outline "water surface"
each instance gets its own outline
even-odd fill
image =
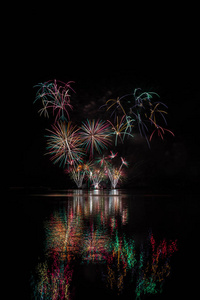
[[[11,252],[9,256],[10,270],[10,281],[13,288],[9,293],[20,295],[21,299],[81,299],[85,297],[89,299],[102,299],[102,297],[110,299],[168,299],[173,296],[180,297],[184,295],[194,296],[198,286],[195,274],[198,260],[199,208],[198,196],[184,195],[135,195],[131,190],[58,190],[45,193],[13,194],[9,202],[9,209],[6,213],[10,214],[10,228],[9,232]]]

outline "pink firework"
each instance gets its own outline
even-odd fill
[[[159,138],[160,136],[163,140],[164,139],[163,135],[165,134],[165,130],[166,131],[173,135],[174,136],[175,136],[173,132],[156,124],[152,119],[151,121],[155,126],[156,127],[152,133],[149,139],[150,143],[151,141],[153,136],[156,131],[157,131]]]
[[[111,151],[110,150],[111,154],[110,156],[109,154],[109,158],[113,159],[117,156],[118,152],[116,154]]]
[[[121,157],[122,165],[124,165],[128,167],[128,163],[126,162],[124,158]]]

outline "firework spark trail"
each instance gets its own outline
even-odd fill
[[[132,127],[134,127],[135,119],[131,118],[130,116],[126,116],[126,126],[125,133],[126,135],[127,130],[129,134],[132,132]],[[125,135],[123,136],[125,137]]]
[[[111,184],[111,188],[115,189],[121,176],[121,175],[120,171],[116,168],[109,168],[108,170],[108,174]]]
[[[159,96],[157,93],[153,92],[143,92],[138,95],[137,96],[138,90],[142,90],[140,88],[136,88],[133,93],[126,94],[120,97],[117,97],[117,99],[110,99],[102,106],[99,108],[106,106],[107,106],[107,111],[114,107],[114,109],[111,114],[111,116],[120,108],[124,115],[126,116],[127,114],[123,106],[122,105],[121,100],[131,96],[133,97],[132,104],[134,104],[134,105],[129,107],[129,109],[135,107],[139,106],[142,107],[144,101],[148,101],[150,104],[154,94],[159,98]],[[130,103],[131,103],[131,101],[127,101]]]
[[[118,136],[123,143],[126,134],[131,135],[132,129],[136,123],[138,129],[141,136],[145,138],[148,145],[150,148],[150,142],[155,131],[155,129],[152,134],[150,131],[150,126],[153,122],[157,126],[156,129],[158,129],[158,134],[163,140],[163,135],[164,131],[169,131],[173,136],[173,133],[169,130],[161,127],[157,125],[157,116],[161,116],[162,120],[167,124],[165,116],[168,112],[163,108],[169,108],[162,102],[158,101],[154,101],[154,96],[161,98],[158,94],[154,92],[144,92],[139,88],[135,88],[133,93],[129,93],[115,99],[109,99],[102,107],[106,106],[107,107],[106,111],[113,109],[111,116],[115,113],[115,121],[117,120],[116,127],[111,121],[107,120],[110,124],[114,132],[115,138],[115,147],[118,141]],[[119,123],[119,116],[116,114],[121,111],[123,115]],[[124,122],[126,117],[126,123]],[[150,138],[147,136],[150,134]],[[123,139],[121,138],[123,134]],[[133,117],[132,119],[131,114]]]
[[[52,126],[53,130],[49,130],[47,129],[50,134],[51,135],[46,136],[48,139],[47,144],[48,144],[47,148],[48,152],[52,157],[51,158],[54,162],[64,166],[67,164],[65,163],[72,164],[76,164],[82,161],[82,156],[84,155],[82,146],[82,142],[78,133],[78,129],[69,122],[67,124],[58,122],[58,123]]]
[[[83,184],[83,181],[86,175],[88,175],[90,171],[92,163],[92,161],[90,161],[90,162],[82,164],[77,165],[79,166],[74,165],[70,166],[65,172],[70,175],[70,176],[76,184],[78,188],[81,188]]]
[[[147,126],[142,120],[141,116],[139,112],[136,113],[132,112],[135,117],[140,135],[141,136],[145,138],[150,149],[149,139],[148,141],[148,139],[147,135],[149,131],[148,127]]]
[[[116,147],[119,139],[123,143],[126,137],[134,137],[132,133],[133,127],[137,129],[141,136],[145,138],[149,147],[152,139],[156,132],[162,140],[164,135],[167,132],[174,136],[173,132],[158,125],[159,121],[163,121],[167,124],[165,116],[167,112],[164,108],[168,108],[165,104],[154,100],[154,96],[160,97],[156,92],[144,92],[139,88],[134,89],[133,93],[128,93],[116,99],[110,99],[101,107],[106,106],[106,111],[112,111],[111,116],[115,113],[115,118],[113,123],[109,120],[105,121],[97,120],[85,120],[79,129],[69,121],[70,118],[68,109],[74,109],[70,102],[70,96],[69,91],[75,92],[71,86],[72,81],[65,83],[58,80],[49,80],[44,83],[40,83],[36,86],[38,89],[34,103],[39,100],[41,101],[43,106],[39,111],[40,115],[44,114],[45,117],[49,117],[49,111],[52,111],[54,118],[54,124],[51,130],[46,129],[49,133],[47,142],[47,149],[53,163],[59,163],[59,165],[67,166],[70,175],[78,187],[81,187],[85,176],[88,177],[89,181],[93,181],[94,187],[98,188],[100,182],[105,175],[109,177],[113,188],[115,188],[122,175],[121,169],[124,164],[127,166],[122,157],[122,162],[119,168],[114,167],[111,163],[105,160],[108,158],[112,159],[116,156],[111,151],[111,155],[102,159],[100,163],[101,167],[104,165],[104,170],[99,171],[93,167],[86,170],[83,166],[83,156],[88,152],[90,162],[96,151],[100,154],[111,144],[113,135]],[[152,124],[155,127],[152,133]]]
[[[39,87],[38,92],[37,90],[36,97],[34,103],[39,99],[43,100],[42,101],[43,107],[38,111],[40,114],[44,113],[44,116],[49,117],[48,110],[48,109],[52,109],[53,115],[55,115],[55,124],[58,119],[65,120],[70,119],[69,114],[67,108],[73,109],[73,107],[70,103],[70,99],[69,90],[71,90],[75,92],[71,86],[70,85],[74,81],[70,81],[67,83],[62,82],[62,81],[51,80],[44,83],[40,83],[34,87]]]
[[[119,168],[118,169],[114,167],[109,163],[106,161],[105,160],[105,165],[106,171],[111,183],[111,187],[115,189],[119,181],[122,176],[122,174],[121,170],[123,166],[124,165],[128,167],[128,163],[126,162],[124,158],[121,157],[121,164]],[[113,159],[117,156],[117,152],[115,155],[111,150],[111,155],[107,157]]]
[[[120,101],[120,99],[118,96],[117,99],[109,99],[106,103],[107,106],[109,102],[113,102],[112,103],[107,109],[107,112],[111,107],[116,106],[111,114],[111,116],[115,113],[118,108],[120,108],[125,116],[126,114],[126,113]]]
[[[134,97],[134,106],[132,106],[132,108],[135,107],[143,107],[145,102],[147,102],[150,106],[152,103],[153,95],[157,95],[155,96],[160,97],[157,93],[153,92],[142,92],[137,96],[138,89],[139,90],[141,90],[141,88],[136,88],[134,91],[133,95]]]
[[[128,135],[132,137],[134,136],[128,132],[126,132],[127,130],[127,126],[129,127],[133,125],[127,124],[127,122],[123,122],[125,117],[125,115],[123,115],[119,123],[118,117],[117,116],[117,121],[116,126],[108,120],[106,121],[109,122],[112,127],[113,132],[112,133],[114,136],[115,134],[115,146],[117,146],[118,137],[119,137],[122,143],[123,143],[125,135]],[[123,140],[122,138],[123,135]]]
[[[113,151],[109,151],[112,153],[109,155],[109,159],[110,158],[112,159],[116,157],[118,153],[114,153]]]
[[[119,181],[123,175],[121,170],[123,166],[124,165],[128,167],[128,163],[126,162],[124,158],[121,157],[121,164],[119,168],[116,168],[111,162],[111,160],[115,158],[117,156],[117,152],[116,154],[112,151],[110,151],[111,154],[106,157],[104,156],[96,160],[96,164],[99,164],[102,172],[103,175],[104,173],[104,177],[108,177],[111,183],[111,188],[113,188],[115,189]],[[92,175],[93,177],[93,174]]]
[[[122,176],[122,174],[121,170],[124,164],[127,168],[128,167],[128,163],[121,157],[121,160],[122,162],[119,168],[120,169],[116,169],[116,168],[111,171],[109,169],[109,176],[111,183],[112,188],[116,188],[117,185],[119,181]]]
[[[104,170],[96,168],[94,168],[94,169],[90,171],[90,179],[93,183],[94,190],[95,189],[99,189],[100,188],[100,184],[103,179],[104,179],[105,175],[105,174]]]
[[[70,175],[76,184],[78,188],[81,188],[83,183],[83,180],[85,176],[86,171],[84,169],[82,165],[78,165],[76,168],[76,166],[72,166],[69,170],[67,170]]]
[[[151,114],[150,115],[150,120],[154,121],[154,123],[158,123],[156,121],[156,114],[159,113],[162,117],[165,123],[166,124],[167,124],[166,117],[165,119],[164,114],[167,114],[167,112],[163,110],[158,109],[159,104],[160,105],[164,105],[167,109],[167,107],[164,103],[158,102],[154,105],[156,106],[152,109],[150,109]]]
[[[86,151],[91,153],[90,154],[90,158],[92,158],[94,153],[94,149],[96,149],[98,153],[101,153],[101,150],[107,148],[108,145],[112,143],[110,137],[111,133],[110,126],[107,122],[99,120],[95,121],[96,120],[87,120],[87,122],[83,122],[81,128],[80,134],[83,145],[86,147]]]
[[[156,131],[157,131],[159,138],[160,136],[162,140],[164,139],[163,135],[164,135],[166,130],[168,132],[172,135],[175,136],[173,132],[156,124],[152,119],[151,121],[155,126],[156,127],[152,133],[149,139],[149,141],[151,141],[153,136]]]

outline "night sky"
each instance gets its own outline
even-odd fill
[[[39,23],[27,33],[23,22],[14,29],[10,38],[10,49],[7,80],[9,104],[8,122],[11,126],[11,134],[9,140],[9,175],[8,186],[13,187],[36,187],[65,188],[70,187],[70,183],[62,168],[52,164],[48,156],[44,156],[46,144],[44,136],[46,128],[50,128],[51,122],[37,114],[38,105],[33,105],[36,90],[32,87],[38,83],[53,79],[65,81],[75,81],[73,87],[77,93],[71,97],[74,109],[71,115],[73,120],[102,117],[97,109],[104,101],[114,97],[121,96],[139,87],[146,91],[153,91],[159,94],[162,100],[168,107],[168,126],[175,134],[174,138],[167,134],[164,142],[155,137],[150,150],[145,142],[138,139],[126,147],[126,156],[131,160],[126,185],[157,190],[165,188],[182,190],[184,188],[195,191],[199,183],[199,168],[200,164],[199,153],[199,100],[198,61],[193,50],[188,51],[185,45],[190,43],[191,35],[171,30],[166,26],[161,35],[153,29],[138,35],[130,31],[120,31],[112,26],[106,31],[100,27],[93,34],[89,24],[76,31],[66,31],[66,36],[61,35],[55,26],[52,30]],[[140,162],[136,170],[132,167],[138,162]],[[27,25],[35,24],[32,19]]]

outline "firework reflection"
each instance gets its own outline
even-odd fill
[[[177,240],[171,241],[165,239],[157,240],[151,231],[143,240],[141,244],[137,242],[137,233],[125,234],[125,226],[128,226],[129,218],[129,207],[122,191],[113,189],[108,192],[104,190],[92,190],[88,191],[78,190],[74,190],[72,194],[73,196],[58,209],[53,211],[49,217],[44,223],[46,237],[45,242],[45,259],[43,263],[40,262],[36,268],[33,280],[34,294],[37,299],[73,299],[75,292],[79,287],[80,279],[86,284],[89,277],[87,272],[95,265],[95,276],[104,288],[105,291],[109,290],[115,295],[121,295],[129,290],[133,291],[131,295],[137,299],[149,294],[157,294],[162,292],[164,284],[171,271],[171,257],[177,250]]]

